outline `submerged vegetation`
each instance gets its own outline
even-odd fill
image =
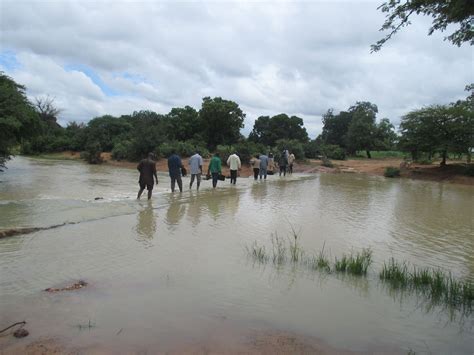
[[[472,304],[474,300],[474,286],[472,282],[467,280],[458,280],[451,274],[440,269],[412,267],[406,262],[400,262],[392,258],[388,262],[384,262],[379,275],[380,280],[389,285],[391,289],[413,292],[426,298],[433,304],[440,304],[461,310],[469,315],[472,311]],[[289,261],[293,266],[298,265],[311,271],[319,271],[327,273],[340,273],[358,276],[366,276],[373,261],[371,248],[365,248],[360,251],[344,254],[340,257],[335,257],[333,264],[325,251],[325,244],[320,252],[316,254],[305,252],[298,240],[298,235],[292,227],[292,236],[286,240],[276,234],[271,236],[272,247],[270,255],[265,246],[255,241],[250,247],[246,247],[248,255],[256,262],[265,264],[271,260],[275,266],[282,266]]]
[[[447,273],[440,269],[426,268],[418,268],[414,265],[411,272],[406,262],[399,262],[391,258],[388,263],[384,263],[382,270],[379,275],[382,280],[389,283],[391,287],[398,288],[409,289],[421,293],[437,303],[441,302],[453,306],[466,306],[471,308],[474,297],[474,287],[473,282],[456,280],[451,273]]]

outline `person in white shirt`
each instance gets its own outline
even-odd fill
[[[188,163],[190,167],[191,177],[189,188],[191,189],[194,181],[196,178],[197,182],[197,190],[199,190],[201,179],[203,160],[201,156],[197,150],[196,153],[189,159],[189,163]]]
[[[241,168],[241,161],[238,155],[234,152],[234,154],[230,155],[227,161],[227,165],[229,166],[231,178],[230,183],[235,185],[236,183],[238,170]]]
[[[290,155],[289,153],[288,160],[288,170],[289,174],[292,174],[293,172],[293,166],[295,159],[295,157],[293,153],[291,153]]]

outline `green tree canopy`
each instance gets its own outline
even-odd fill
[[[374,141],[377,128],[375,123],[378,110],[376,105],[369,102],[358,102],[348,110],[352,114],[352,118],[348,128],[346,139],[349,152],[353,154],[358,150],[365,150],[368,158],[371,158],[370,150],[374,148]]]
[[[321,136],[321,139],[324,144],[331,145],[337,145],[345,149],[347,148],[347,140],[346,138],[350,123],[352,119],[352,113],[350,112],[341,111],[341,112],[335,116],[332,109],[329,109],[322,119],[323,123],[323,128]]]
[[[433,18],[432,26],[429,28],[428,35],[431,35],[435,31],[445,31],[449,25],[453,25],[454,31],[445,38],[454,44],[460,46],[466,42],[474,44],[474,31],[472,27],[474,20],[474,1],[470,0],[407,0],[402,2],[401,0],[388,0],[377,8],[386,14],[386,19],[380,30],[383,31],[389,30],[389,33],[375,44],[371,45],[371,52],[379,51],[388,40],[403,27],[410,25],[409,17],[415,14],[420,14],[429,16]]]
[[[201,123],[202,135],[209,148],[213,150],[219,145],[231,145],[238,142],[241,137],[240,133],[240,129],[244,127],[244,121],[245,115],[239,107],[239,105],[233,101],[225,100],[220,97],[216,97],[212,99],[206,96],[203,100],[201,109],[199,112],[199,116]]]
[[[114,140],[121,136],[124,136],[130,132],[132,128],[131,124],[123,117],[116,117],[109,115],[104,115],[90,120],[87,126],[88,142],[94,142],[99,143],[102,150],[109,151],[113,148]]]
[[[26,97],[24,86],[18,84],[12,79],[0,71],[0,170],[5,167],[5,162],[9,159],[12,154],[12,150],[15,146],[20,144],[23,139],[33,136],[36,132],[39,125],[39,119],[33,107]]]
[[[269,146],[274,146],[278,140],[298,140],[302,143],[305,143],[309,140],[307,132],[304,126],[303,119],[296,116],[289,116],[283,113],[272,117],[266,116],[261,116],[255,121],[253,129],[249,136],[249,140]]]
[[[462,101],[449,105],[435,105],[412,111],[403,116],[400,126],[401,135],[400,144],[403,149],[411,152],[413,159],[417,159],[419,152],[427,152],[430,156],[435,152],[440,152],[442,156],[442,160],[441,165],[445,165],[448,152],[462,153],[466,153],[470,162],[470,150],[474,144],[474,112],[471,104],[467,101]]]
[[[193,108],[189,106],[185,106],[184,108],[172,108],[170,112],[166,116],[167,123],[168,127],[168,137],[172,140],[185,141],[195,139],[200,129],[200,124],[199,115],[197,111]]]

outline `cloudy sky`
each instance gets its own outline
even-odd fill
[[[384,21],[384,15],[376,8],[383,0],[306,1],[132,1],[0,0],[0,70],[27,87],[27,94],[31,99],[47,95],[54,97],[56,105],[62,109],[59,123],[66,125],[68,121],[86,121],[104,114],[121,115],[144,109],[166,114],[173,107],[191,106],[199,110],[203,96],[219,96],[237,102],[247,115],[243,135],[250,132],[256,117],[281,113],[303,117],[309,134],[313,138],[322,131],[321,117],[330,107],[337,111],[345,110],[357,101],[371,101],[379,106],[378,120],[386,116],[396,125],[403,114],[412,109],[436,103],[448,103],[467,96],[464,86],[474,81],[473,50],[466,44],[459,48],[443,40],[444,33],[427,36],[430,18],[414,17],[411,25],[388,42],[381,52],[370,54],[370,46],[383,36],[378,30]]]

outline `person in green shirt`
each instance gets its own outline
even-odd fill
[[[210,174],[212,177],[212,182],[213,188],[216,188],[219,175],[221,174],[221,160],[219,156],[219,153],[215,153],[210,162],[208,169],[208,175]]]

